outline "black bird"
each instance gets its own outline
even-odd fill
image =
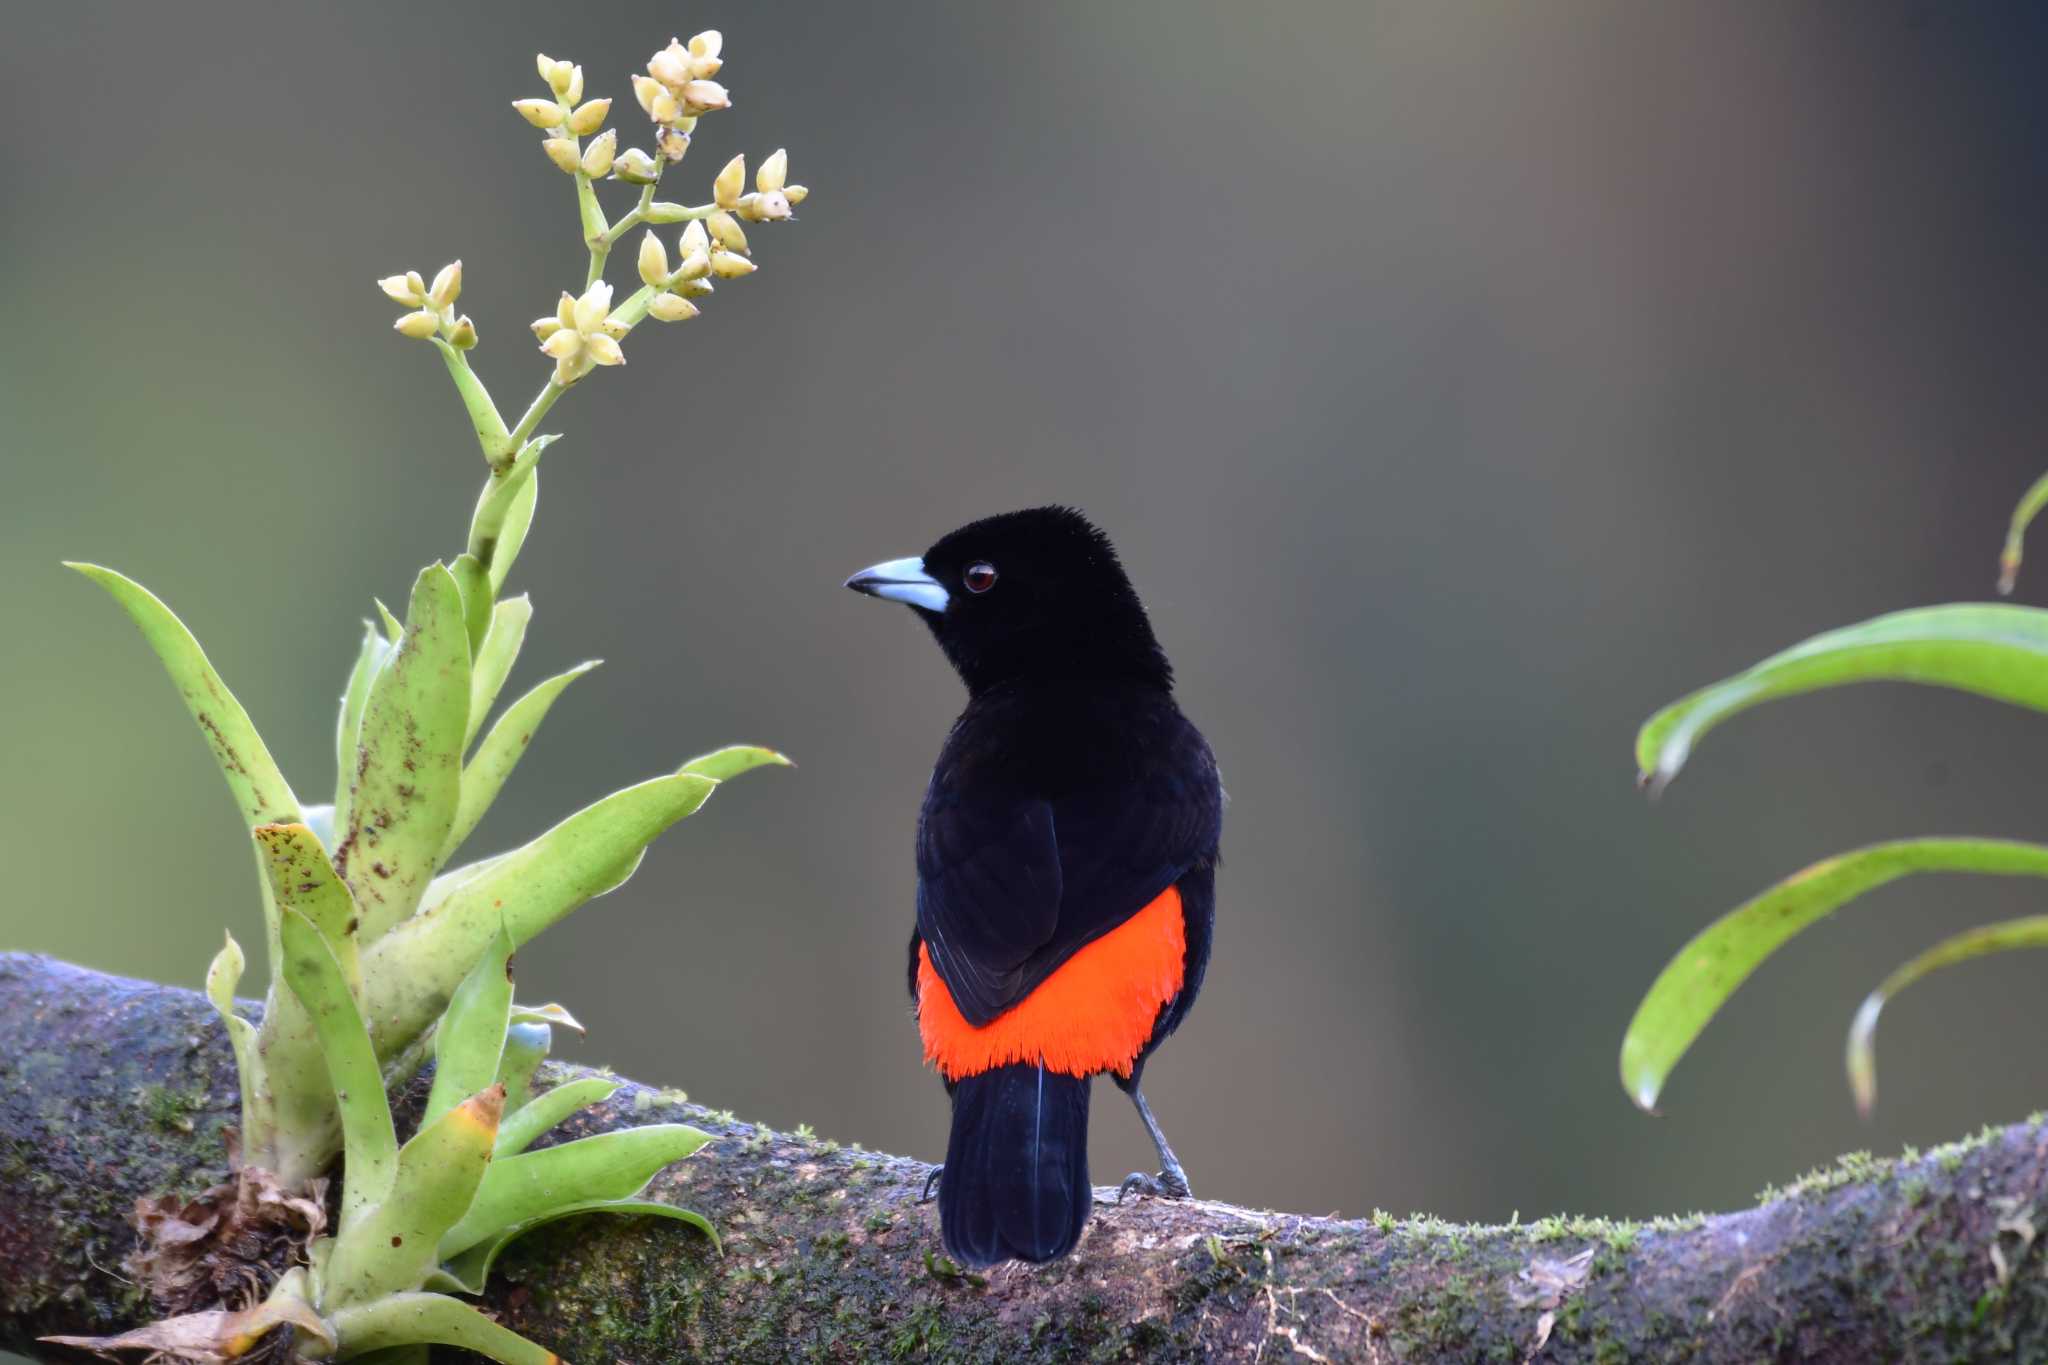
[[[918,820],[916,926],[909,944],[909,983],[926,1055],[946,1081],[954,1112],[938,1198],[945,1248],[965,1265],[1054,1260],[1073,1249],[1088,1220],[1087,1120],[1092,1076],[1106,1072],[1132,1099],[1160,1158],[1158,1176],[1131,1175],[1121,1191],[1186,1198],[1190,1185],[1139,1088],[1147,1058],[1182,1021],[1202,983],[1211,947],[1223,795],[1211,749],[1174,701],[1171,668],[1109,540],[1078,511],[1050,506],[985,518],[944,536],[920,557],[881,563],[846,580],[847,588],[909,605],[930,629],[970,694],[938,757]]]

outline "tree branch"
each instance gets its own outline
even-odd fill
[[[1091,1359],[1698,1361],[2042,1358],[2048,1351],[2048,1276],[2033,1231],[2048,1221],[2048,1124],[2039,1118],[1907,1161],[1849,1160],[1752,1210],[1640,1227],[1583,1220],[1484,1229],[1417,1220],[1391,1225],[1263,1213],[1212,1202],[1101,1204],[1076,1255],[1056,1265],[963,1276],[938,1255],[933,1206],[917,1203],[928,1166],[738,1123],[631,1083],[561,1135],[672,1118],[710,1129],[718,1141],[659,1177],[650,1195],[702,1211],[722,1230],[725,1251],[671,1222],[585,1219],[538,1231],[502,1260],[487,1305],[509,1325],[579,1362],[962,1360],[1016,1362]],[[146,1320],[149,1308],[117,1270],[134,1239],[127,1217],[138,1196],[198,1190],[224,1176],[223,1127],[234,1122],[237,1087],[222,1029],[198,994],[101,975],[39,957],[0,954],[0,1346],[62,1360],[38,1335],[117,1332]],[[542,1079],[558,1084],[582,1069],[550,1064]]]

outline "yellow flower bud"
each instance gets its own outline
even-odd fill
[[[680,162],[689,146],[691,140],[688,133],[680,131],[672,127],[664,127],[657,132],[656,139],[657,148],[669,163]]]
[[[708,79],[717,75],[722,68],[722,61],[715,57],[691,57],[690,68],[693,79]]]
[[[714,287],[708,279],[698,279],[683,282],[676,286],[675,292],[686,298],[694,298],[708,296],[714,292]]]
[[[654,201],[648,205],[644,215],[644,220],[655,225],[668,224],[681,221],[687,210],[684,205],[670,201]]]
[[[743,154],[732,158],[716,177],[713,188],[714,198],[719,207],[728,209],[736,205],[745,181],[745,163]]]
[[[625,364],[625,359],[617,340],[607,334],[599,333],[588,336],[585,341],[586,352],[589,358],[598,364],[608,366]]]
[[[579,170],[579,153],[575,141],[567,138],[549,138],[542,143],[543,149],[550,160],[563,172],[573,174]]]
[[[405,275],[398,274],[377,280],[378,287],[394,301],[411,306],[418,306],[423,300],[421,295],[415,291]]]
[[[688,320],[699,315],[699,309],[691,302],[673,293],[665,293],[655,297],[649,304],[648,313],[658,321],[673,322]]]
[[[688,50],[691,55],[700,58],[717,58],[722,50],[722,32],[715,30],[706,30],[696,35],[689,41]]]
[[[574,359],[581,351],[585,342],[583,336],[574,330],[565,328],[554,333],[542,341],[539,350],[557,360]]]
[[[743,196],[736,210],[737,215],[749,222],[787,221],[792,215],[790,205],[785,195],[779,191],[762,193],[758,192]]]
[[[677,92],[685,113],[692,115],[731,108],[731,101],[725,87],[715,81],[698,79],[689,81]]]
[[[560,319],[554,316],[549,316],[532,321],[530,327],[537,339],[544,342],[562,329],[564,325]]]
[[[666,125],[672,125],[683,116],[682,105],[675,95],[664,87],[654,98],[649,109],[650,116],[655,122]]]
[[[590,368],[588,357],[580,353],[574,357],[557,360],[552,382],[565,387],[579,380]]]
[[[563,122],[564,114],[558,102],[550,99],[527,98],[513,101],[512,106],[532,126],[542,129],[550,129],[558,126]]]
[[[594,331],[610,312],[613,287],[607,282],[600,280],[591,284],[582,296],[573,302],[572,324],[577,331],[587,333]]]
[[[540,74],[556,95],[573,103],[578,97],[570,92],[572,83],[576,83],[578,68],[566,60],[550,60]]]
[[[424,301],[427,291],[427,286],[422,276],[416,271],[408,271],[405,277],[407,286],[414,296],[414,301]]]
[[[730,213],[720,212],[711,216],[706,223],[711,238],[721,248],[744,255],[750,253],[748,242],[736,219]]]
[[[621,341],[631,332],[631,325],[623,322],[615,315],[606,319],[601,325],[599,331],[605,336]]]
[[[647,66],[648,74],[659,83],[674,89],[679,88],[692,78],[690,55],[678,40],[672,38],[670,44],[652,57]]]
[[[637,265],[639,276],[647,285],[665,286],[669,272],[667,253],[663,244],[653,232],[644,233],[639,249]]]
[[[611,104],[610,98],[590,100],[579,106],[567,116],[569,131],[579,136],[590,135],[602,127],[608,115]]]
[[[785,149],[778,149],[764,160],[757,171],[755,181],[757,190],[765,193],[783,190],[786,178],[788,165],[788,157]]]
[[[608,174],[614,162],[617,144],[617,136],[615,130],[607,130],[592,141],[581,158],[581,170],[591,178],[600,178]]]
[[[558,323],[565,327],[575,327],[574,310],[577,299],[565,290],[560,296],[556,316]]]
[[[711,263],[713,273],[720,278],[731,279],[739,278],[751,273],[757,269],[756,265],[745,257],[726,251],[720,250],[712,252]]]
[[[414,339],[426,339],[435,335],[438,330],[440,320],[435,312],[424,309],[401,316],[394,323],[394,328],[406,337]]]
[[[807,197],[809,192],[806,186],[799,185],[788,185],[783,191],[787,202],[793,207],[801,204]]]
[[[655,183],[659,176],[658,164],[647,152],[638,148],[629,148],[618,156],[612,169],[616,177],[629,183],[645,185]]]
[[[462,282],[462,263],[458,260],[443,267],[437,274],[428,292],[428,300],[435,309],[446,309],[460,294]]]
[[[551,83],[550,76],[552,70],[556,63],[554,59],[543,53],[536,56],[536,69],[542,81]]]
[[[656,97],[665,93],[661,84],[650,76],[635,73],[631,78],[636,100],[644,112],[652,116]]]
[[[466,314],[456,321],[449,338],[450,343],[460,350],[469,350],[477,344],[478,336],[471,319]]]
[[[677,270],[673,277],[683,281],[699,280],[711,272],[710,255],[707,249],[700,246],[686,251]]]

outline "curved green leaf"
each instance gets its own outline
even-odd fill
[[[473,554],[464,553],[453,560],[448,567],[458,586],[467,642],[473,659],[482,646],[493,619],[494,605],[487,570]]]
[[[722,1250],[722,1243],[713,1224],[701,1214],[656,1201],[623,1199],[619,1200],[595,1200],[564,1206],[508,1229],[444,1264],[431,1285],[470,1294],[482,1294],[498,1254],[514,1240],[542,1225],[568,1217],[596,1213],[624,1216],[659,1217],[690,1224],[710,1238],[715,1249]]]
[[[431,564],[417,577],[408,611],[408,624],[394,657],[375,679],[366,698],[349,814],[333,861],[358,902],[362,942],[371,943],[413,912],[435,872],[459,802],[461,757],[469,704],[469,654],[459,590],[449,570]]]
[[[285,982],[310,1016],[326,1065],[343,1130],[346,1171],[342,1200],[341,1226],[344,1231],[389,1192],[396,1166],[396,1135],[379,1065],[348,984],[321,931],[302,913],[285,907],[279,915]]]
[[[1766,701],[1855,682],[1894,681],[1946,686],[2037,710],[2048,710],[2048,610],[2001,604],[1955,604],[1898,612],[1812,638],[1660,710],[1640,730],[1635,748],[1642,782],[1654,792],[1676,776],[1700,737],[1727,718]]]
[[[505,1365],[561,1365],[560,1357],[499,1324],[470,1305],[442,1294],[416,1292],[391,1294],[364,1305],[335,1312],[328,1320],[341,1344],[339,1354],[352,1356],[370,1351],[421,1343],[452,1346],[476,1352]]]
[[[221,680],[194,636],[168,607],[145,588],[113,570],[92,564],[66,561],[66,565],[100,585],[127,612],[159,658],[206,738],[247,826],[300,820],[300,805],[242,705]]]
[[[470,1207],[490,1167],[504,1098],[503,1088],[492,1085],[424,1125],[399,1151],[390,1190],[360,1217],[344,1226],[335,1240],[322,1277],[322,1302],[331,1309],[418,1287],[437,1263],[437,1243]]]
[[[1881,1012],[1890,999],[1930,972],[1988,954],[2025,949],[2048,948],[2048,916],[2029,916],[1980,927],[1947,938],[1894,971],[1863,1002],[1852,1023],[1846,1050],[1846,1069],[1858,1110],[1868,1119],[1876,1099],[1874,1036]]]
[[[721,781],[762,766],[795,766],[789,758],[779,752],[759,746],[745,745],[731,745],[697,757],[682,766],[679,772],[709,777]]]
[[[500,915],[516,946],[522,945],[593,897],[618,886],[646,845],[671,825],[698,810],[718,785],[708,778],[681,774],[649,780],[601,799],[520,848],[491,859],[481,870],[452,886],[434,908],[405,922],[366,950],[365,977],[381,1051],[387,1054],[425,1028],[440,1011],[457,983],[497,929]]]
[[[440,1252],[444,1261],[518,1226],[546,1218],[577,1204],[634,1197],[663,1168],[690,1155],[711,1139],[708,1134],[683,1124],[655,1124],[606,1132],[556,1146],[505,1157],[492,1162],[466,1215],[442,1238]]]
[[[332,830],[346,830],[350,795],[356,772],[362,713],[372,682],[389,661],[394,647],[383,638],[375,624],[365,620],[363,640],[343,694],[336,729],[337,776],[332,818],[325,842],[333,839]]]
[[[2048,474],[2043,474],[2026,490],[2014,510],[2001,558],[2001,570],[1997,586],[2000,595],[2010,595],[2014,590],[2022,559],[2025,534],[2031,522],[2048,502]]]
[[[502,475],[494,473],[486,483],[473,514],[467,551],[488,567],[493,593],[500,591],[529,531],[537,500],[538,485],[537,462],[544,450],[558,438],[553,435],[542,435],[528,441]]]
[[[306,824],[274,824],[255,827],[252,836],[276,906],[300,912],[318,929],[330,949],[354,997],[361,998],[361,979],[357,934],[357,908],[345,884],[340,881],[316,833]]]
[[[521,1005],[515,1002],[510,1015],[512,1023],[536,1023],[565,1028],[582,1037],[586,1032],[585,1027],[560,1004],[552,1002],[536,1006]]]
[[[543,1134],[573,1114],[606,1100],[619,1088],[617,1083],[593,1076],[564,1083],[533,1097],[522,1107],[507,1114],[499,1129],[496,1151],[499,1158],[521,1153]]]
[[[557,697],[569,684],[598,665],[594,659],[540,683],[505,710],[463,770],[457,813],[442,854],[444,861],[468,838],[494,801]]]
[[[1714,922],[1685,945],[1657,977],[1630,1022],[1620,1053],[1622,1085],[1641,1108],[1652,1111],[1669,1073],[1725,1001],[1762,961],[1790,938],[1854,898],[1895,879],[1916,873],[1955,872],[2048,877],[2048,846],[1994,839],[1926,838],[1874,845],[1819,862],[1788,878]]]
[[[475,654],[472,670],[470,707],[464,744],[465,751],[482,727],[517,659],[532,615],[531,599],[522,594],[498,603],[493,610],[488,630]]]
[[[511,974],[512,942],[501,927],[495,941],[458,986],[435,1031],[436,1070],[423,1119],[429,1123],[456,1106],[458,1102],[495,1082],[504,1046],[513,992]]]
[[[257,1048],[256,1027],[235,1012],[234,993],[244,972],[245,957],[231,933],[225,936],[225,945],[209,966],[204,992],[227,1028],[237,1067],[241,1103],[241,1131],[246,1141],[256,1141],[269,1130],[274,1120],[268,1109],[267,1092],[261,1073],[263,1062]]]

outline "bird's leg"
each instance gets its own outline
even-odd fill
[[[933,1196],[933,1189],[940,1182],[944,1169],[943,1165],[935,1165],[929,1172],[924,1183],[919,1203],[921,1204],[930,1202]]]
[[[1192,1192],[1184,1170],[1173,1152],[1140,1089],[1133,1085],[1129,1092],[1140,1117],[1157,1151],[1161,1169],[1156,1176],[1134,1173],[1126,1177],[1119,1187],[1118,1203],[1133,1192],[1170,1199],[1190,1198]]]

